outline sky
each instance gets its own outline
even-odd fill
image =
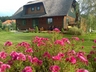
[[[20,7],[24,5],[28,2],[31,0],[28,0],[0,0],[0,16],[12,16]],[[34,1],[32,0],[30,1]]]
[[[12,16],[20,7],[24,5],[28,2],[31,1],[35,1],[33,0],[0,0],[0,16]],[[77,1],[78,1],[79,0],[77,0]]]

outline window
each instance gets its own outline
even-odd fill
[[[39,10],[40,10],[40,6],[37,6],[36,9]]]
[[[52,24],[53,22],[53,18],[48,18],[47,21],[48,24]]]
[[[30,9],[33,11],[36,9],[33,7]]]
[[[74,12],[74,8],[71,8],[71,12],[73,13]]]
[[[22,24],[23,26],[26,25],[26,20],[22,20]]]

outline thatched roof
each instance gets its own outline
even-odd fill
[[[44,17],[48,17],[52,16],[50,17],[55,16],[63,16],[68,14],[68,12],[72,5],[73,0],[38,0],[34,1],[31,1],[27,3],[27,4],[20,8],[18,10],[12,17],[14,19],[27,18],[34,18]],[[41,14],[23,14],[25,13],[24,10],[25,12],[24,7],[26,6],[34,4],[39,4],[37,3],[42,3],[45,9],[45,13]]]

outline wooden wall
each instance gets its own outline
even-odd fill
[[[42,27],[46,30],[48,30],[49,26],[54,26],[60,29],[63,27],[63,18],[65,17],[61,16],[58,16],[54,17],[46,17],[38,18],[39,22],[38,27],[41,28]],[[32,28],[32,19],[31,18],[29,19],[17,19],[16,22],[18,28],[22,30],[23,29],[27,29]],[[48,24],[47,21],[48,18],[53,18],[53,24]],[[26,20],[26,25],[22,25],[22,20]]]
[[[36,8],[35,6],[34,8],[35,10],[33,11],[32,12],[31,7],[27,8],[26,13],[27,14],[36,14],[40,13],[38,14],[46,12],[44,10],[44,8],[41,4],[40,9],[41,10],[36,10]]]

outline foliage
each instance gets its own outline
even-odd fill
[[[12,22],[10,27],[11,27],[12,30],[16,30],[16,23]]]
[[[11,42],[9,41],[5,42],[3,49],[4,49],[4,50],[0,52],[0,57],[1,65],[0,67],[2,71],[9,72],[28,72],[26,71],[33,72],[79,72],[83,70],[84,71],[88,72],[88,61],[86,57],[86,53],[82,51],[84,50],[82,49],[83,50],[79,50],[83,47],[80,45],[79,46],[77,45],[82,43],[82,39],[81,41],[78,37],[73,37],[69,40],[68,38],[60,38],[62,39],[57,38],[60,31],[57,29],[55,29],[54,36],[55,38],[53,42],[53,39],[52,39],[41,37],[36,36],[32,41],[32,43],[30,44],[26,42],[21,42],[15,45]],[[5,65],[5,69],[2,68],[2,65]]]
[[[3,25],[2,26],[2,30],[5,31],[9,31],[10,27],[11,26]]]
[[[61,32],[64,33],[64,28],[63,29],[62,27]]]
[[[84,33],[84,31],[83,30],[78,28],[74,26],[75,27],[73,27],[68,30],[68,34],[75,35],[83,35]]]
[[[2,30],[5,30],[6,25],[2,25]]]
[[[94,43],[91,50],[87,56],[88,60],[89,60],[89,64],[92,69],[91,70],[90,68],[91,72],[96,72],[96,65],[95,67],[96,63],[96,40],[95,38]]]
[[[96,1],[94,0],[78,0],[78,1],[80,5],[80,13],[83,14],[87,15],[92,14],[94,14],[95,16],[96,12],[95,14],[96,6]]]
[[[80,11],[81,17],[85,18],[87,20],[86,25],[87,23],[87,27],[86,27],[88,32],[93,32],[91,31],[96,29],[96,24],[95,26],[96,22],[95,18],[96,18],[95,16],[96,14],[95,10],[96,12],[96,1],[94,0],[78,0],[80,7]]]
[[[35,32],[38,33],[39,33],[39,30],[37,26],[35,28]]]
[[[3,22],[7,20],[10,20],[11,19],[10,16],[2,16],[1,18],[0,16],[0,20]]]
[[[2,28],[2,21],[0,19],[0,28]]]
[[[85,18],[81,17],[80,24],[80,28],[85,32],[87,32],[87,28],[88,30],[87,25],[87,20]]]

